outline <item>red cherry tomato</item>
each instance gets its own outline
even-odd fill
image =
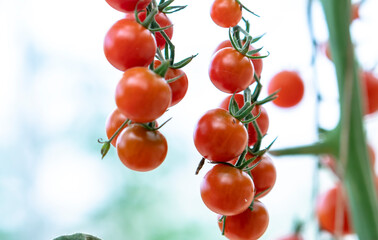
[[[168,17],[165,13],[160,12],[155,15],[155,19],[157,23],[158,23],[160,27],[166,27],[172,25],[172,23]],[[160,49],[164,49],[166,42],[164,38],[160,32],[156,32],[155,35],[155,37],[157,45]],[[170,39],[172,38],[173,34],[173,27],[174,26],[170,27],[165,30],[164,31]],[[138,16],[141,21],[144,21],[146,17],[146,11],[143,11],[139,13]],[[127,13],[126,18],[135,19],[134,13],[130,14],[128,14]]]
[[[225,109],[217,109],[211,110],[201,117],[194,131],[194,143],[199,153],[205,158],[213,161],[222,162],[230,161],[241,154],[244,150],[247,144],[248,134],[243,124],[232,116]]]
[[[364,94],[365,107],[367,109],[365,110],[366,114],[372,114],[378,111],[378,78],[372,73],[374,72],[363,72],[361,77],[362,83],[362,90]]]
[[[153,61],[157,48],[155,39],[151,32],[133,20],[127,19],[121,19],[114,24],[109,30],[106,35],[104,45],[104,50],[107,60],[116,68],[122,71],[124,71],[130,68],[140,66],[148,66]]]
[[[242,11],[241,7],[237,1],[233,0],[215,0],[211,7],[210,15],[212,19],[218,26],[226,28],[233,27],[237,25],[242,18]]]
[[[263,66],[263,62],[262,59],[250,59],[252,62],[254,67],[255,73],[259,78],[261,78],[261,74]],[[224,40],[226,41],[221,42],[217,47],[214,52],[215,53],[221,49],[228,47],[232,47],[232,45],[230,41],[228,40]],[[249,46],[249,51],[256,49],[251,46]],[[256,53],[251,56],[260,56],[260,53]]]
[[[355,3],[351,5],[351,19],[352,21],[358,19],[359,19],[360,15],[359,17],[359,10],[361,2],[357,3]]]
[[[109,140],[112,136],[118,129],[127,119],[120,111],[116,108],[108,117],[105,124],[106,132],[106,133]],[[118,134],[111,142],[111,143],[114,147],[116,146],[116,142],[119,135]],[[124,129],[127,125],[123,128]]]
[[[158,167],[164,160],[166,156],[167,152],[167,142],[164,136],[158,131],[151,131],[147,129],[141,125],[137,124],[132,124],[123,130],[118,138],[116,145],[118,155],[123,164],[130,169],[143,172],[152,170]]]
[[[224,235],[229,239],[236,240],[254,240],[258,239],[263,235],[267,228],[269,223],[269,216],[267,210],[263,204],[259,200],[255,200],[253,206],[253,210],[247,209],[243,212],[237,215],[231,216],[227,216],[226,218]],[[219,222],[218,220],[218,225],[221,231],[223,230],[223,221]],[[220,216],[217,217],[220,219]]]
[[[171,101],[171,91],[169,86],[163,78],[146,68],[140,67],[135,67],[126,71],[117,86],[115,96],[116,104],[121,113],[128,117],[132,121],[141,123],[152,122],[163,114],[169,106]]]
[[[212,211],[219,214],[229,216],[239,214],[249,207],[253,200],[254,194],[254,185],[250,176],[241,170],[224,164],[217,164],[206,174],[201,184],[200,190],[202,199],[206,206]]]
[[[264,107],[260,105],[253,108],[252,113],[256,117],[260,111],[260,115],[256,120],[257,123],[263,136],[266,134],[269,127],[269,118],[267,113]],[[248,123],[248,145],[250,146],[254,145],[257,141],[257,132],[252,123]],[[239,108],[241,108],[244,104],[244,96],[241,94],[235,94],[235,100],[237,103]],[[232,96],[233,95],[230,95],[222,101],[220,107],[224,109],[228,110],[230,100]]]
[[[316,212],[320,227],[324,230],[334,234],[339,230],[336,227],[336,218],[337,214],[336,212],[339,207],[340,209],[342,217],[340,223],[341,227],[340,232],[342,234],[348,234],[353,232],[349,210],[348,204],[342,190],[341,184],[337,184],[337,185],[327,191],[318,197],[317,202],[316,208]]]
[[[106,1],[110,6],[119,11],[126,12],[130,12],[134,11],[137,6],[137,10],[141,10],[146,8],[148,6],[151,1],[152,0],[106,0]]]
[[[265,154],[261,157],[257,157],[254,161],[249,164],[249,167],[251,167],[257,163],[260,160],[259,164],[250,171],[251,175],[252,175],[255,187],[255,198],[261,198],[268,194],[272,189],[275,184],[276,180],[276,170],[274,165],[273,162],[270,157]],[[247,160],[248,160],[254,157],[254,156],[249,153],[245,156],[246,161]],[[238,158],[235,158],[234,160],[229,163],[236,164]],[[260,161],[261,158],[263,159]]]
[[[172,93],[172,100],[170,106],[174,106],[175,105],[183,99],[186,94],[188,87],[188,79],[185,73],[185,72],[180,69],[175,69],[169,68],[165,76],[165,78],[167,81],[176,77],[183,75],[183,76],[173,82],[169,83],[168,83]],[[155,60],[155,65],[154,67],[156,68],[162,64],[159,60]]]
[[[250,166],[254,165],[256,163],[262,158],[262,159],[257,166],[250,171],[253,177],[253,180],[255,184],[256,192],[256,196],[259,195],[258,198],[261,198],[268,194],[272,189],[276,181],[276,170],[274,165],[273,162],[270,157],[265,154],[260,158],[258,158],[251,163]],[[253,157],[252,155],[248,154],[247,154],[246,158],[247,160]]]
[[[268,85],[268,94],[271,94],[279,89],[278,96],[273,102],[277,106],[285,108],[292,107],[296,105],[300,102],[303,97],[304,91],[304,85],[303,81],[297,72],[293,71],[281,71],[272,78]]]
[[[245,89],[254,82],[254,70],[253,65],[249,59],[243,55],[233,48],[225,48],[218,51],[213,57],[210,64],[209,73],[210,79],[215,86],[220,90],[227,93],[231,93],[239,92]]]

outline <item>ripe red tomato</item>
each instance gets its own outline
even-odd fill
[[[243,124],[232,116],[226,110],[218,108],[209,111],[204,115],[202,116],[198,122],[194,132],[194,143],[199,153],[205,158],[213,161],[224,162],[229,161],[240,155],[246,147],[248,138],[248,134]]]
[[[127,119],[118,109],[117,107],[107,118],[105,126],[106,132],[108,138],[109,140],[112,136],[118,129]],[[114,147],[116,146],[116,142],[119,135],[118,134],[111,142],[111,143]],[[126,124],[125,128],[127,126]]]
[[[137,124],[132,124],[123,130],[118,138],[116,145],[118,155],[123,164],[130,169],[143,172],[152,170],[158,167],[164,160],[166,156],[167,152],[167,142],[164,136],[158,131],[151,131],[147,129],[141,125]]]
[[[336,218],[337,214],[336,212],[339,207],[342,215],[343,215],[340,223],[341,227],[340,232],[342,234],[348,234],[353,232],[349,210],[348,203],[343,193],[341,184],[337,184],[337,185],[327,191],[318,197],[316,207],[316,212],[320,227],[325,230],[333,234],[337,233],[336,224]],[[340,201],[337,200],[340,199]]]
[[[165,79],[168,80],[172,79],[181,75],[183,75],[183,76],[173,82],[169,83],[168,83],[172,93],[172,100],[170,106],[174,106],[175,105],[183,99],[186,94],[188,87],[188,80],[187,76],[183,70],[179,69],[175,69],[169,68],[165,76]],[[162,64],[159,60],[155,60],[154,65],[155,69],[156,68]]]
[[[360,4],[362,3],[358,2],[360,3],[355,3],[351,5],[351,21],[358,19],[359,19],[360,15],[359,17],[359,12]]]
[[[239,214],[249,207],[253,200],[254,194],[254,185],[250,176],[241,170],[225,164],[217,164],[206,174],[201,184],[200,191],[202,199],[206,206],[212,211],[219,214],[229,216]]]
[[[252,62],[254,67],[255,73],[259,78],[261,78],[261,74],[263,66],[263,62],[262,59],[250,59]],[[226,40],[222,42],[217,46],[217,47],[214,52],[215,53],[221,49],[228,47],[233,47],[230,41],[231,40]],[[249,47],[249,51],[256,49],[250,45]],[[251,56],[260,56],[260,53],[256,53]]]
[[[253,180],[255,187],[255,198],[261,198],[268,194],[272,189],[275,184],[276,180],[276,170],[274,165],[273,162],[270,157],[265,154],[261,157],[257,157],[254,161],[249,164],[249,168],[255,164],[259,161],[260,161],[259,164],[253,169],[250,172],[253,178]],[[254,156],[249,153],[245,156],[246,161],[247,160],[248,160],[254,157]],[[236,164],[236,163],[238,159],[237,157],[229,163]],[[262,158],[261,162],[260,160],[261,158]],[[260,193],[265,192],[262,194]]]
[[[378,111],[378,79],[374,74],[373,72],[365,72],[367,71],[363,72],[361,78],[362,82],[362,86],[361,86],[364,98],[365,104],[365,109],[366,114],[372,114]]]
[[[155,16],[155,19],[157,23],[158,23],[160,27],[166,27],[172,25],[172,23],[166,14],[162,12],[158,12]],[[164,49],[166,42],[164,38],[160,32],[155,32],[155,37],[157,45],[160,49]],[[170,39],[172,38],[173,34],[173,27],[174,26],[170,27],[165,30],[164,31]],[[139,20],[144,21],[146,17],[146,11],[142,11],[138,14]],[[130,19],[135,20],[135,16],[134,13],[127,13],[125,17],[126,19]]]
[[[259,195],[259,198],[261,198],[268,194],[270,192],[274,185],[276,180],[276,170],[274,165],[273,162],[270,157],[265,154],[261,157],[262,159],[260,162],[255,168],[250,171],[253,177],[253,180],[255,184],[256,192],[256,196],[261,193],[264,192],[263,194]],[[250,165],[251,166],[256,163],[261,159],[259,158],[255,159]],[[246,157],[247,160],[253,157],[253,156],[248,153]]]
[[[267,113],[264,107],[260,105],[253,108],[252,113],[256,117],[260,111],[260,115],[256,120],[257,123],[263,136],[266,134],[269,127],[269,118]],[[250,146],[254,145],[257,141],[257,132],[252,123],[248,123],[248,145]],[[235,99],[240,109],[244,104],[244,96],[241,94],[235,94]],[[231,95],[224,99],[220,105],[221,108],[228,110],[230,100],[232,96],[233,95]]]
[[[114,24],[109,30],[106,35],[104,43],[104,52],[107,59],[114,67],[122,71],[124,71],[130,68],[140,66],[148,66],[153,61],[157,48],[155,39],[151,32],[133,20],[127,19],[121,19]]]
[[[253,206],[253,210],[247,209],[243,212],[237,215],[231,216],[227,216],[226,218],[224,235],[229,239],[236,240],[254,240],[258,239],[263,235],[267,228],[269,223],[269,216],[267,210],[263,204],[259,200],[255,200]],[[223,221],[219,222],[218,220],[218,225],[221,231],[223,230]],[[220,219],[220,216],[217,217]]]
[[[220,50],[213,56],[210,64],[209,73],[210,79],[215,86],[220,90],[227,93],[231,93],[239,92],[245,89],[254,82],[254,69],[253,65],[249,59],[243,55],[233,48],[225,48]]]
[[[106,0],[106,1],[110,6],[119,11],[126,12],[130,12],[134,11],[137,6],[137,10],[141,10],[146,8],[148,6],[151,1],[152,0]]]
[[[285,108],[292,107],[296,105],[300,102],[303,97],[304,91],[304,85],[303,81],[297,72],[293,71],[281,71],[274,76],[271,80],[268,85],[268,94],[271,94],[277,90],[281,90],[278,93],[278,98],[272,101],[277,106]]]
[[[210,15],[212,19],[218,26],[226,28],[233,27],[237,25],[242,18],[242,11],[241,7],[237,1],[233,0],[215,0],[211,7]]]
[[[115,98],[117,106],[121,113],[128,117],[131,121],[135,122],[144,123],[154,121],[166,111],[171,102],[171,91],[169,86],[164,79],[147,68],[140,67],[136,67],[128,70],[124,73],[116,88]]]

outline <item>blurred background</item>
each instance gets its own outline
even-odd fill
[[[122,74],[108,63],[103,52],[103,39],[110,26],[125,15],[111,8],[104,0],[94,1],[0,0],[0,239],[8,240],[31,239],[51,239],[61,235],[85,232],[106,240],[150,240],[223,239],[218,228],[216,215],[205,207],[198,192],[201,180],[209,167],[208,163],[197,177],[194,173],[201,158],[194,147],[192,136],[197,120],[209,109],[216,108],[227,95],[217,90],[209,80],[207,71],[211,56],[217,45],[228,37],[228,31],[215,25],[208,14],[212,1],[198,1],[176,0],[176,5],[188,5],[187,9],[169,16],[174,25],[173,42],[176,46],[178,60],[194,54],[200,53],[184,70],[189,77],[189,88],[185,98],[162,117],[159,122],[173,118],[161,131],[168,140],[169,150],[167,158],[161,166],[152,172],[140,173],[129,170],[118,160],[114,147],[101,161],[99,138],[105,138],[105,120],[115,107],[114,96],[115,87]],[[318,51],[315,65],[311,66],[312,50],[307,18],[307,2],[300,0],[275,1],[244,1],[246,6],[262,17],[258,18],[248,13],[243,14],[250,20],[252,36],[268,33],[255,46],[264,46],[262,53],[271,53],[264,63],[261,83],[266,84],[275,73],[283,69],[297,70],[305,81],[305,97],[296,108],[280,109],[269,103],[265,105],[270,119],[270,128],[262,146],[266,146],[278,136],[273,148],[278,148],[310,143],[316,140],[316,118],[321,126],[328,129],[332,128],[338,120],[337,90],[333,64]],[[306,220],[305,239],[316,239],[316,225],[312,219],[313,204],[312,187],[318,178],[320,190],[327,188],[335,180],[327,169],[316,174],[317,158],[300,156],[273,158],[277,171],[277,181],[273,190],[262,200],[270,213],[270,224],[262,239],[272,239],[290,233],[295,219]],[[378,1],[366,0],[360,8],[360,19],[353,22],[351,29],[358,59],[365,69],[373,69],[378,62],[378,37],[374,32],[378,22]],[[315,1],[312,11],[315,37],[319,43],[327,41],[327,30],[319,2]],[[378,128],[377,115],[366,118],[368,138],[374,149],[378,149]],[[318,116],[315,112],[317,87],[323,98]],[[331,239],[327,234],[321,234],[322,239]],[[267,95],[264,89],[262,97]]]

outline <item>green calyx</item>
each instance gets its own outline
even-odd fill
[[[159,3],[158,8],[159,12],[162,12],[166,14],[170,14],[176,12],[177,12],[187,7],[187,5],[181,6],[170,6],[174,1],[175,0],[171,0],[165,1],[166,0],[161,0]]]
[[[162,61],[160,66],[153,70],[154,72],[163,78],[164,78],[166,73],[168,70],[170,65],[169,61]]]

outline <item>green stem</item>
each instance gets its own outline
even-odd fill
[[[276,156],[293,155],[310,155],[329,154],[331,151],[329,145],[329,143],[324,141],[320,141],[313,144],[300,146],[273,150],[269,151],[269,153]]]
[[[340,146],[339,152],[340,164],[344,173],[342,178],[348,197],[354,229],[360,239],[378,239],[378,201],[375,189],[374,180],[366,145],[366,137],[364,132],[360,86],[360,82],[358,78],[358,66],[354,59],[353,46],[351,40],[349,28],[350,20],[350,9],[351,5],[350,0],[321,0],[326,17],[329,33],[329,39],[332,57],[335,65],[339,89],[340,101]]]

